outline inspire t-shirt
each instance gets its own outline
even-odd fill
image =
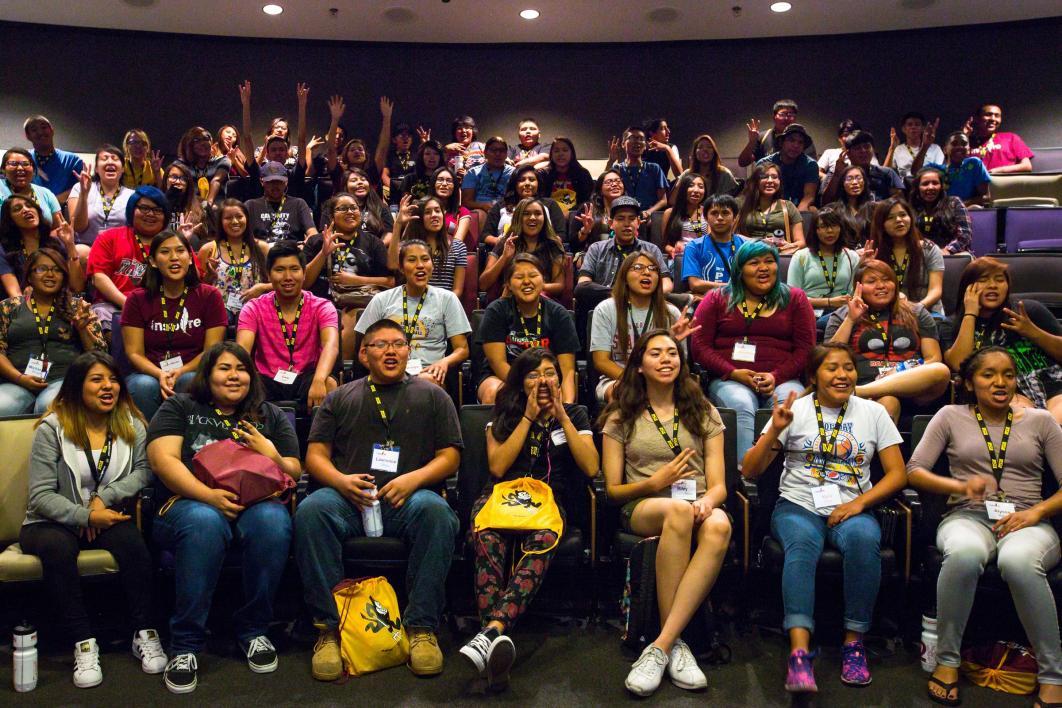
[[[122,311],[121,322],[123,327],[136,327],[144,330],[145,357],[158,366],[165,358],[180,355],[185,364],[204,351],[205,332],[209,329],[227,326],[228,318],[220,292],[212,286],[201,283],[188,290],[183,306],[179,308],[179,300],[166,299],[166,316],[163,317],[162,296],[150,296],[144,289],[137,289],[129,297]]]

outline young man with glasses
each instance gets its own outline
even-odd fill
[[[514,171],[514,167],[506,162],[508,154],[508,146],[503,137],[495,136],[488,139],[484,148],[485,162],[469,170],[462,180],[461,187],[461,204],[478,216],[480,229],[483,228],[487,215],[494,203],[503,197],[510,178]]]
[[[868,178],[867,188],[876,200],[883,200],[893,196],[899,196],[903,193],[904,181],[893,168],[871,164],[875,154],[873,137],[869,132],[856,130],[845,139],[845,149],[836,163],[843,165],[846,160],[852,165],[863,168]],[[822,203],[826,204],[842,197],[840,176],[844,171],[843,167],[833,171],[823,179],[823,192]]]
[[[48,119],[42,115],[28,117],[24,123],[24,133],[33,146],[30,153],[35,171],[33,183],[50,190],[61,204],[65,203],[71,189],[78,180],[74,173],[80,174],[84,167],[83,160],[74,153],[57,149],[54,144],[54,128]]]
[[[320,632],[312,660],[312,674],[317,680],[332,681],[340,677],[343,667],[337,635],[339,619],[332,589],[344,576],[342,542],[351,537],[365,535],[362,512],[378,500],[384,535],[402,539],[408,548],[408,603],[400,618],[410,634],[410,670],[419,677],[441,674],[444,660],[436,636],[445,600],[445,584],[459,527],[458,517],[438,492],[445,479],[456,473],[463,445],[457,411],[444,390],[418,377],[405,375],[410,349],[402,325],[383,318],[366,330],[358,357],[370,374],[328,393],[312,424],[306,461],[311,493],[300,503],[295,520],[296,557],[304,589],[304,599]]]
[[[668,184],[665,174],[658,164],[651,162],[646,162],[643,158],[647,145],[646,133],[638,126],[630,126],[624,131],[622,145],[624,160],[618,160],[614,143],[610,147],[612,154],[609,163],[612,169],[621,175],[625,190],[625,195],[636,199],[640,207],[640,217],[643,221],[649,219],[652,212],[667,208],[667,193]]]

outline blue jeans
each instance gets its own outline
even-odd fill
[[[433,491],[421,489],[414,492],[400,509],[380,501],[384,535],[403,539],[410,548],[407,569],[408,605],[405,610],[403,623],[406,627],[425,628],[436,631],[445,602],[445,583],[451,562],[459,523],[457,516],[444,499]],[[296,558],[304,588],[304,598],[311,611],[315,625],[331,628],[338,627],[338,613],[331,589],[344,577],[342,545],[347,538],[364,534],[360,509],[332,488],[321,488],[300,502],[296,515]]]
[[[287,561],[292,535],[292,521],[287,505],[271,501],[260,502],[244,510],[233,523],[211,505],[189,499],[180,499],[163,515],[154,519],[153,538],[159,546],[173,552],[175,557],[175,611],[170,623],[171,639],[170,655],[200,651],[206,640],[206,624],[213,595],[228,550],[234,543],[241,548],[242,581],[246,604],[234,613],[233,620],[238,640],[245,643],[258,636],[265,635],[273,616],[273,603]]]
[[[0,384],[0,416],[13,416],[31,413],[40,416],[57,395],[64,379],[59,379],[50,383],[37,394],[15,383],[6,383]]]
[[[141,373],[134,373],[125,378],[125,383],[134,402],[144,416],[149,422],[163,402],[162,395],[158,379],[149,375]],[[194,377],[194,373],[188,372],[178,378],[175,387],[176,391],[181,392],[186,390]]]
[[[785,556],[782,580],[782,591],[785,616],[783,626],[786,631],[796,628],[814,629],[815,582],[817,566],[826,541],[843,555],[844,590],[844,625],[847,630],[864,633],[870,628],[881,576],[880,542],[881,530],[876,518],[868,511],[849,518],[832,528],[827,527],[827,519],[781,497],[771,517],[772,535],[783,545]]]
[[[790,391],[796,391],[798,395],[803,394],[804,386],[797,380],[777,382],[773,396],[762,396],[748,387],[736,381],[715,379],[710,382],[708,393],[713,403],[718,407],[735,409],[737,419],[737,459],[740,466],[746,452],[751,448],[758,433],[755,429],[755,416],[757,408],[773,406],[774,401],[784,402]]]

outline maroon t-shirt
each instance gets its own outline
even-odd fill
[[[206,331],[211,328],[227,326],[227,315],[221,293],[213,286],[201,283],[188,290],[183,307],[178,311],[178,300],[166,299],[166,319],[163,318],[161,296],[152,297],[141,287],[130,293],[122,312],[120,325],[144,329],[145,356],[157,366],[168,356],[180,355],[186,364],[203,351]],[[166,331],[175,324],[173,331]]]

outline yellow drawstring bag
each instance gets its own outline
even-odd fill
[[[558,540],[553,546],[533,552],[542,553],[550,551],[556,546],[563,532],[563,521],[551,488],[548,484],[530,477],[523,477],[495,484],[490,497],[476,516],[473,525],[473,530],[493,529],[509,531],[524,531],[549,530],[554,532]]]
[[[341,654],[345,673],[349,676],[358,676],[406,663],[409,656],[409,640],[401,621],[396,593],[384,576],[351,580],[343,580],[332,589],[339,616],[339,633]]]

